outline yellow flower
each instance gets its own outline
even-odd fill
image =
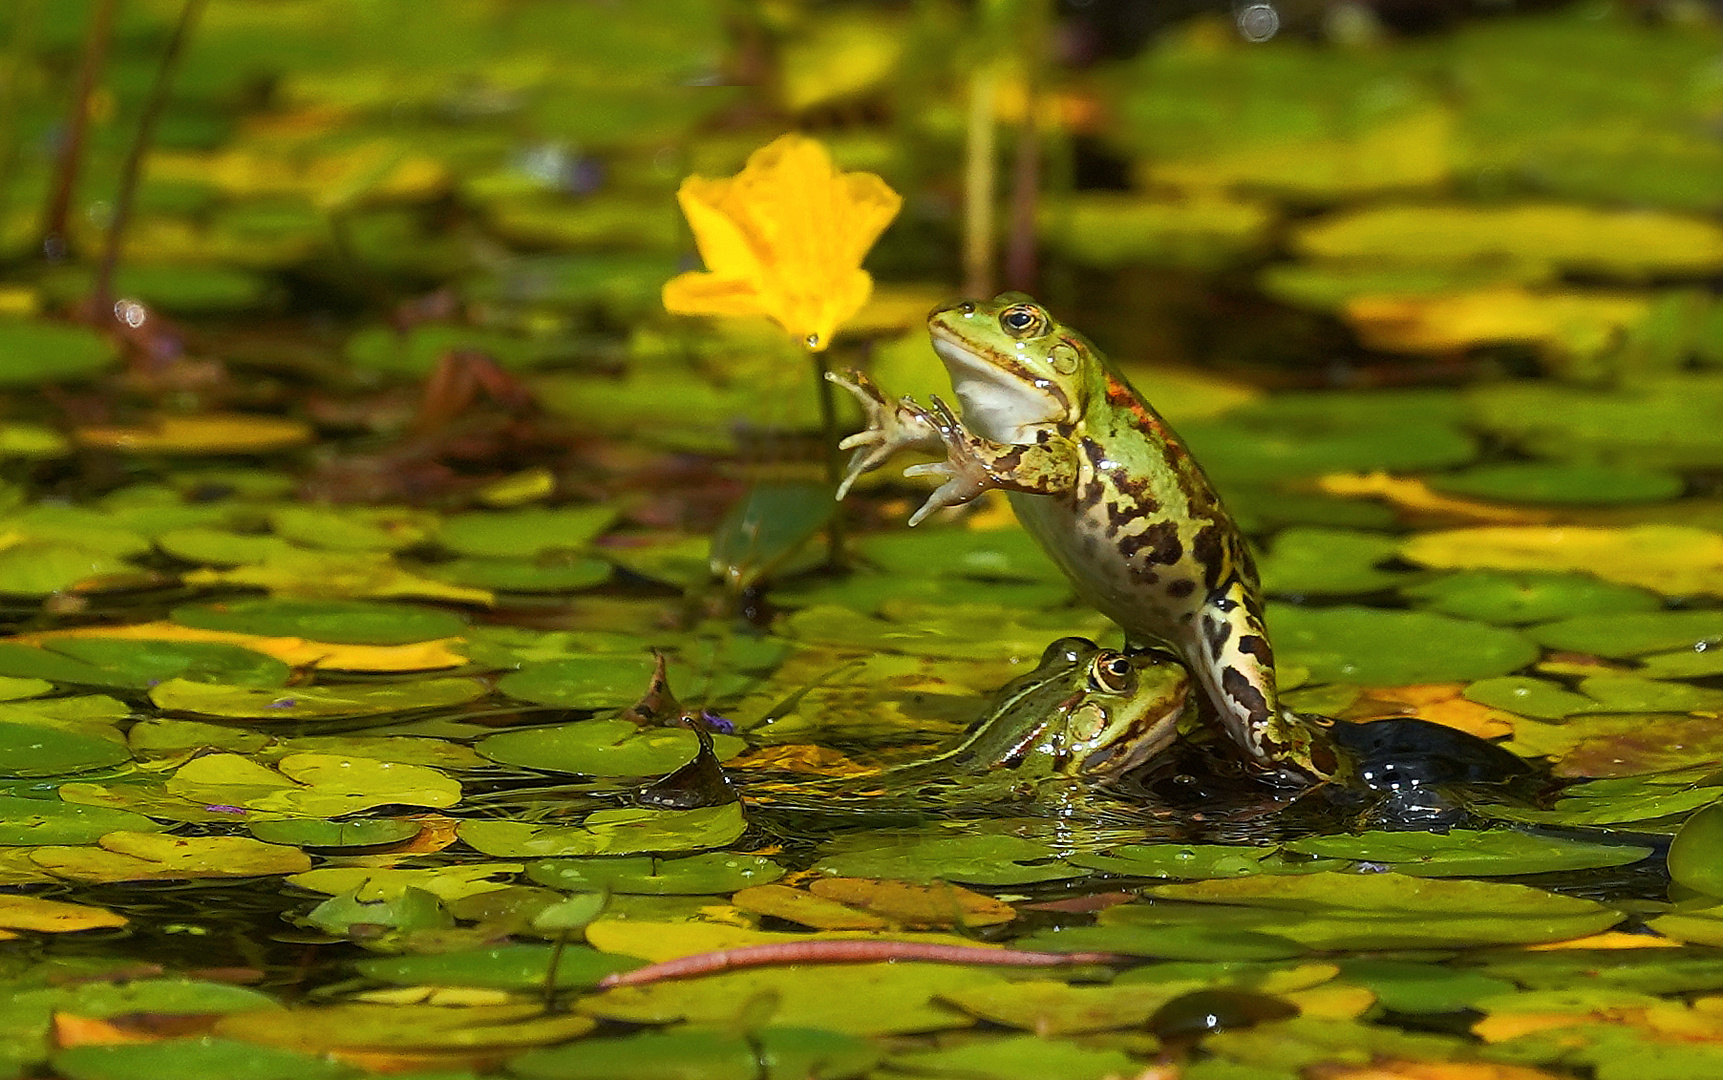
[[[683,273],[664,284],[663,301],[667,310],[676,314],[766,315],[813,350],[824,350],[839,325],[859,311],[871,295],[872,277],[859,267],[867,252],[898,211],[902,199],[874,173],[840,173],[819,141],[789,133],[753,153],[741,173],[727,179],[686,178],[677,194],[708,272]]]

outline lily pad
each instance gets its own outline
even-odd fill
[[[396,985],[431,985],[536,990],[550,982],[554,965],[554,985],[559,988],[583,988],[593,986],[606,975],[640,966],[636,959],[600,953],[584,946],[572,945],[558,949],[549,945],[513,944],[480,949],[429,955],[369,958],[358,961],[356,967],[364,977]]]
[[[92,843],[106,833],[120,830],[136,832],[160,831],[168,827],[141,815],[122,810],[68,803],[55,799],[22,798],[6,795],[0,797],[0,845],[31,846],[54,844],[69,845]]]
[[[486,688],[474,678],[443,677],[391,683],[355,684],[276,689],[210,684],[173,679],[151,688],[150,699],[160,709],[198,715],[276,721],[374,715],[463,704],[486,695]]]
[[[0,776],[33,777],[64,775],[109,767],[130,760],[130,752],[122,742],[53,726],[5,721],[0,721]]]
[[[1383,686],[1471,680],[1508,674],[1534,661],[1539,653],[1537,645],[1516,631],[1425,612],[1387,611],[1348,606],[1312,609],[1272,607],[1269,620],[1280,660],[1309,667],[1311,681]]]
[[[494,857],[576,857],[596,855],[627,855],[645,852],[671,852],[723,847],[739,838],[746,825],[740,803],[730,803],[715,807],[690,810],[619,809],[594,811],[577,826],[542,826],[521,822],[469,818],[461,823],[456,833],[469,846]]]
[[[1628,658],[1649,653],[1666,652],[1681,649],[1703,651],[1723,646],[1723,611],[1695,610],[1585,615],[1546,624],[1529,629],[1528,635],[1547,647],[1613,658]]]
[[[653,660],[644,656],[586,655],[568,657],[528,664],[498,680],[497,689],[513,697],[538,704],[575,709],[596,709],[633,704],[645,690],[654,667]]]
[[[1680,495],[1685,487],[1681,479],[1673,474],[1606,466],[1539,462],[1518,462],[1477,466],[1459,473],[1432,475],[1426,479],[1432,488],[1447,493],[1508,502],[1578,505],[1600,505],[1664,501]]]
[[[249,599],[178,607],[170,614],[174,622],[187,627],[271,636],[297,636],[323,642],[383,645],[404,644],[460,635],[467,621],[449,612],[397,603],[390,604],[332,600]]]
[[[1402,586],[1402,591],[1418,607],[1447,615],[1502,625],[1519,625],[1581,615],[1655,611],[1663,605],[1659,597],[1645,590],[1576,574],[1539,573],[1535,571],[1503,572],[1479,570],[1454,573],[1431,580]]]
[[[1141,1064],[1118,1049],[1095,1048],[1029,1034],[935,1049],[901,1053],[890,1059],[893,1067],[917,1076],[952,1077],[964,1080],[1093,1080],[1097,1077],[1131,1075]]]
[[[116,348],[104,336],[87,327],[43,321],[0,319],[0,354],[7,358],[0,368],[0,384],[15,387],[30,387],[61,380],[80,380],[96,375],[112,364],[117,357]]]
[[[189,1038],[172,1038],[157,1042],[78,1045],[55,1052],[51,1060],[56,1073],[71,1080],[133,1080],[142,1076],[221,1077],[225,1080],[347,1080],[354,1075],[350,1067],[317,1055],[306,1054],[230,1039],[208,1036]]]
[[[733,892],[742,888],[774,881],[785,873],[784,869],[765,857],[717,851],[673,859],[630,857],[544,860],[530,864],[525,872],[528,880],[570,893],[606,889],[614,893],[653,895],[695,895]]]
[[[1396,872],[1422,877],[1488,877],[1590,869],[1627,865],[1641,861],[1652,853],[1652,848],[1627,844],[1603,844],[1546,836],[1534,836],[1507,828],[1482,831],[1454,830],[1446,834],[1418,832],[1368,832],[1355,836],[1312,837],[1287,843],[1286,848],[1303,854],[1390,864]]]
[[[1590,698],[1564,689],[1550,681],[1532,676],[1506,676],[1476,681],[1466,688],[1463,696],[1468,700],[1525,716],[1548,719],[1559,719],[1578,714],[1597,710],[1597,703]]]
[[[537,769],[601,776],[655,776],[668,773],[694,759],[700,747],[694,732],[679,728],[642,728],[631,721],[594,719],[556,726],[506,732],[484,739],[476,749],[492,761]],[[735,756],[747,748],[743,739],[719,734],[712,737],[715,752],[721,761]]]
[[[612,565],[602,560],[587,558],[545,563],[520,559],[480,558],[475,557],[452,560],[423,567],[421,572],[440,581],[490,590],[536,593],[558,593],[582,590],[605,582],[612,574]]]
[[[1282,595],[1339,595],[1374,592],[1396,586],[1416,575],[1417,571],[1382,569],[1379,565],[1399,559],[1399,539],[1355,530],[1297,526],[1281,530],[1258,567],[1265,592]]]
[[[1670,877],[1680,885],[1713,896],[1723,896],[1723,806],[1715,803],[1698,810],[1682,827],[1670,845],[1667,861]]]
[[[830,844],[817,862],[819,872],[840,877],[892,878],[915,882],[943,880],[982,885],[1012,885],[1079,877],[1083,872],[1056,858],[1053,846],[1002,832],[951,835],[948,829],[931,832],[864,835]]]
[[[475,557],[533,559],[547,552],[562,550],[583,550],[615,521],[617,514],[613,508],[604,506],[579,506],[556,508],[531,508],[508,511],[478,511],[453,515],[444,519],[438,529],[435,538],[440,545],[459,554]]]
[[[400,843],[418,835],[423,827],[420,822],[403,819],[367,819],[335,820],[315,818],[252,821],[247,825],[253,836],[268,843],[305,847],[332,848],[367,847]]]
[[[107,686],[143,689],[174,678],[201,683],[216,683],[248,687],[277,688],[285,685],[292,670],[284,662],[243,647],[216,642],[154,640],[131,638],[68,637],[51,640],[47,647],[108,672]]]
[[[883,1052],[867,1040],[830,1031],[767,1026],[744,1036],[714,1030],[690,1029],[640,1033],[624,1038],[591,1039],[558,1047],[531,1051],[510,1059],[509,1072],[533,1080],[656,1080],[672,1073],[680,1080],[800,1080],[812,1076],[837,1080],[865,1075],[878,1061]]]

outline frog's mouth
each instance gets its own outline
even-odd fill
[[[1037,427],[1063,419],[1068,406],[1056,386],[1031,374],[1010,357],[977,354],[961,341],[940,334],[936,329],[932,337],[934,348],[946,366],[965,421],[975,433],[994,441],[1016,445],[1035,443]]]

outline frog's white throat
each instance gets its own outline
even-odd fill
[[[1027,380],[1028,376],[1010,370],[965,348],[961,343],[935,335],[933,339],[934,348],[946,366],[967,427],[975,434],[997,442],[1018,445],[1035,443],[1037,430],[1064,417],[1065,406],[1059,397]]]

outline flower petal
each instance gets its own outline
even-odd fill
[[[687,272],[669,280],[663,287],[662,298],[666,310],[676,314],[703,315],[754,315],[767,313],[760,296],[752,283],[705,272]]]

